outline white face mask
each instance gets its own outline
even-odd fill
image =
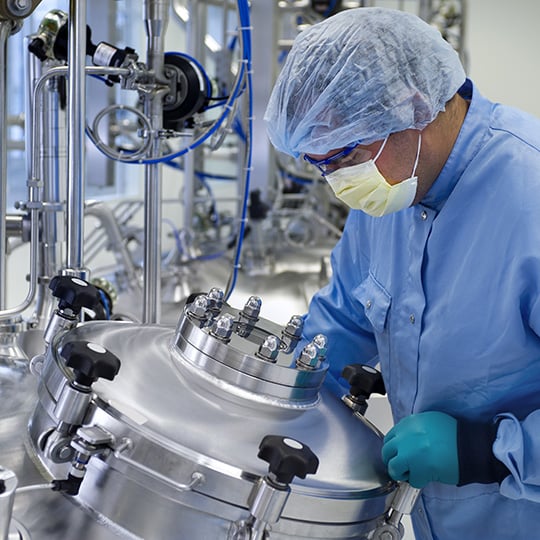
[[[394,185],[389,184],[377,168],[375,162],[381,154],[387,141],[388,136],[384,141],[375,158],[359,164],[338,169],[325,177],[336,196],[351,208],[360,210],[374,217],[380,217],[410,206],[415,199],[417,188],[417,179],[415,175],[420,153],[421,143],[421,133],[419,133],[418,149],[411,177],[404,180]]]

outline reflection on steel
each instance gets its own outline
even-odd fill
[[[159,163],[145,165],[145,234],[144,285],[143,322],[150,323],[160,322],[161,310],[161,228],[162,168]],[[154,89],[145,96],[144,107],[145,113],[151,120],[152,132],[148,135],[154,139],[149,157],[154,158],[159,156],[161,152],[161,141],[159,134],[163,124],[163,97],[168,91],[168,86],[160,85],[163,78],[164,46],[165,32],[169,19],[170,0],[144,0],[144,18],[147,35],[147,64],[149,69],[153,70]]]
[[[30,433],[32,452],[51,479],[67,479],[69,471],[76,470],[70,460],[47,452],[53,434],[64,425],[63,445],[72,438],[71,447],[86,454],[84,476],[76,502],[102,516],[125,534],[140,538],[244,538],[242,530],[274,540],[286,540],[295,538],[366,539],[381,520],[395,486],[386,475],[379,455],[383,436],[366,421],[352,417],[345,406],[322,386],[327,367],[324,362],[308,371],[294,367],[293,353],[279,350],[272,363],[257,354],[269,337],[281,335],[284,328],[259,316],[249,335],[241,334],[241,311],[223,302],[219,309],[207,310],[205,320],[196,308],[185,307],[175,330],[165,326],[116,323],[86,323],[63,334],[47,352],[40,379],[40,399],[32,414]],[[121,360],[120,372],[112,382],[99,380],[93,384],[93,404],[78,400],[77,419],[84,416],[85,428],[64,429],[75,417],[65,410],[66,387],[76,393],[72,375],[58,351],[77,343],[98,343]],[[257,448],[266,435],[278,433],[293,446],[307,444],[319,459],[317,474],[292,480],[288,497],[279,499],[282,503],[278,513],[271,500],[268,507],[260,498],[259,482],[269,474],[271,484],[263,490],[264,498],[275,496],[275,481],[262,460],[257,457]],[[233,331],[226,342],[214,332],[214,321],[224,317],[231,319]],[[65,517],[54,513],[59,531],[65,529]],[[254,492],[259,494],[259,504],[252,501]],[[250,514],[257,518],[251,530]]]
[[[70,0],[68,72],[68,123],[70,127],[68,131],[68,167],[67,182],[66,233],[67,248],[66,271],[70,274],[85,278],[87,272],[84,268],[83,259],[83,222],[81,218],[84,214],[85,172],[85,158],[84,135],[86,112],[86,79],[85,75],[86,53],[86,0]]]
[[[6,229],[5,218],[6,214],[7,184],[7,144],[8,140],[7,125],[7,49],[8,39],[13,27],[12,21],[0,21],[0,310],[5,308],[6,302],[6,259],[4,255],[6,252]]]

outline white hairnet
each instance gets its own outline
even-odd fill
[[[437,30],[414,15],[397,10],[381,8],[358,8],[344,11],[309,28],[297,37],[276,82],[265,113],[265,119],[270,140],[278,150],[296,156],[302,153],[324,154],[357,141],[367,144],[385,138],[388,134],[412,128],[421,129],[431,122],[465,81],[465,73],[457,54]]]

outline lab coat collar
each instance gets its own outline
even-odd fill
[[[474,84],[470,79],[467,79],[458,91],[459,95],[470,101],[470,106],[453,148],[444,166],[435,182],[420,203],[436,211],[440,211],[456,185],[464,171],[484,143],[489,134],[489,125],[493,104],[481,95]]]

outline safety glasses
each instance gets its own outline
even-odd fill
[[[325,176],[334,170],[335,166],[336,166],[338,161],[347,156],[360,144],[360,142],[356,142],[352,144],[347,146],[339,152],[331,156],[321,160],[316,160],[305,154],[303,155],[304,160],[318,168],[322,175]]]

